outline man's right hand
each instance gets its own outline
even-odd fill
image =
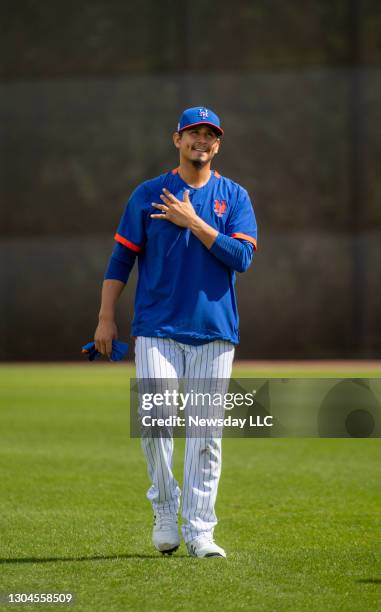
[[[118,335],[117,327],[115,321],[111,319],[101,319],[97,327],[94,335],[95,347],[101,354],[110,357],[112,352],[112,340],[117,339]]]

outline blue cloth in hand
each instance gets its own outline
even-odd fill
[[[128,350],[128,344],[124,342],[116,340],[112,340],[112,352],[110,357],[110,361],[119,361],[123,359],[126,355]],[[95,342],[90,342],[82,347],[82,353],[86,353],[88,357],[89,361],[93,361],[99,358],[101,354],[95,347]]]

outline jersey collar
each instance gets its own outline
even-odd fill
[[[176,176],[176,177],[180,184],[184,186],[186,188],[192,191],[196,191],[198,192],[204,189],[209,187],[216,179],[220,179],[221,175],[215,170],[211,170],[210,176],[207,182],[203,186],[198,188],[188,185],[181,177],[179,173],[179,167],[172,169],[171,173]]]

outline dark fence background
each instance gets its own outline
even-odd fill
[[[242,341],[236,356],[243,358],[379,358],[381,354],[381,294],[380,271],[381,245],[381,4],[371,0],[310,0],[288,3],[283,0],[224,1],[73,1],[9,0],[2,3],[0,94],[1,131],[0,360],[78,359],[80,345],[92,337],[96,323],[103,272],[113,244],[113,235],[129,193],[139,183],[178,165],[171,137],[182,109],[194,105],[211,106],[222,118],[226,134],[215,168],[247,187],[253,199],[259,227],[259,249],[251,270],[237,279]],[[132,277],[121,301],[119,315],[120,337],[129,337],[135,281]]]

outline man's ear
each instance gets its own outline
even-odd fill
[[[220,146],[221,142],[221,141],[222,140],[218,139],[215,144],[215,150],[214,154],[216,155],[219,151]]]
[[[175,132],[173,135],[173,141],[176,148],[179,149],[180,147],[181,136],[179,132]]]

